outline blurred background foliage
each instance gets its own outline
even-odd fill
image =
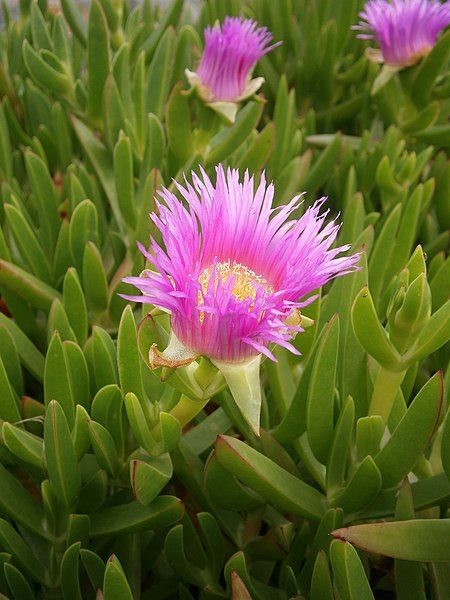
[[[450,32],[444,34],[427,58],[380,85],[379,66],[369,62],[351,29],[363,4],[358,0],[205,0],[197,14],[181,0],[162,8],[147,0],[134,7],[122,0],[93,0],[84,14],[74,0],[55,2],[21,0],[17,19],[4,1],[0,50],[0,442],[0,595],[7,598],[121,599],[194,598],[353,600],[396,597],[402,600],[450,598],[450,559],[448,507],[450,496],[450,420],[447,416],[449,339],[450,124]],[[135,242],[149,243],[154,192],[201,165],[212,175],[218,161],[259,175],[263,169],[275,184],[278,205],[306,190],[305,206],[327,194],[332,213],[340,211],[344,223],[338,240],[361,252],[361,270],[328,286],[305,312],[316,324],[295,339],[301,358],[277,349],[278,363],[264,362],[262,436],[256,439],[235,408],[227,391],[220,392],[185,430],[170,413],[187,384],[184,371],[152,373],[145,359],[150,343],[167,339],[168,320],[155,310],[149,317],[117,296],[130,290],[120,279],[145,267]],[[282,45],[261,60],[255,71],[266,79],[261,93],[240,108],[235,124],[229,126],[185,89],[184,67],[195,68],[201,54],[204,28],[227,15],[243,14],[266,26]],[[378,401],[390,398],[393,409],[383,416],[375,410]]]

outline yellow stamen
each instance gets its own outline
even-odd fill
[[[224,262],[219,262],[204,269],[200,274],[198,280],[202,288],[203,294],[207,293],[211,278],[215,273],[215,289],[217,289],[219,282],[219,277],[222,284],[226,283],[230,277],[234,277],[234,284],[231,292],[236,299],[240,301],[244,301],[250,299],[255,301],[258,289],[263,288],[267,294],[273,293],[274,289],[265,278],[243,265],[234,261],[229,260]],[[202,295],[199,291],[199,303],[203,303]]]

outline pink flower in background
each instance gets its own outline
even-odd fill
[[[372,50],[371,55],[373,59],[395,67],[401,67],[410,66],[416,63],[430,52],[442,30],[450,24],[450,7],[448,3],[443,4],[436,0],[392,0],[392,2],[385,0],[369,0],[360,14],[361,22],[353,28],[362,32],[357,36],[361,39],[373,39],[378,43],[380,51]]]
[[[359,255],[340,256],[349,246],[333,247],[339,228],[335,221],[324,224],[328,211],[321,212],[325,199],[320,199],[298,219],[289,219],[301,204],[301,195],[286,204],[272,209],[274,186],[265,182],[264,175],[256,190],[253,178],[246,172],[242,182],[236,169],[225,171],[218,165],[215,185],[202,170],[202,178],[192,173],[192,185],[186,181],[185,187],[175,184],[186,205],[165,188],[160,194],[163,201],[157,203],[158,214],[152,214],[151,218],[161,233],[164,249],[152,238],[149,251],[139,246],[155,270],[145,270],[140,277],[129,277],[124,280],[142,291],[143,296],[127,296],[129,300],[152,304],[171,313],[171,325],[176,338],[194,354],[207,356],[218,361],[233,362],[243,361],[261,353],[274,358],[267,345],[274,343],[296,352],[289,339],[300,329],[297,310],[311,301],[302,299],[331,279],[354,270]]]
[[[238,17],[226,17],[222,25],[218,24],[205,30],[205,48],[196,73],[186,69],[187,76],[192,86],[197,89],[200,96],[205,102],[212,104],[214,109],[216,103],[237,103],[251,96],[257,91],[264,81],[261,77],[251,80],[251,73],[257,61],[277,45],[269,45],[273,35],[264,27],[258,27],[255,21]]]

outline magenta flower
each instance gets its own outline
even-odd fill
[[[227,17],[222,25],[218,24],[205,30],[205,48],[197,72],[185,71],[192,86],[197,89],[201,98],[215,109],[217,103],[222,104],[237,103],[253,95],[263,83],[263,78],[250,79],[252,70],[258,60],[278,44],[269,46],[272,36],[265,27],[258,27],[256,22],[251,20],[237,17]]]
[[[319,199],[298,219],[289,219],[301,204],[301,196],[297,196],[286,205],[272,209],[274,185],[266,185],[264,175],[255,191],[253,178],[246,172],[241,183],[237,169],[225,171],[218,165],[215,185],[202,170],[202,179],[192,173],[192,185],[186,181],[185,187],[176,183],[180,195],[187,201],[187,207],[171,192],[165,189],[159,194],[164,202],[157,202],[158,213],[150,215],[161,234],[165,250],[152,238],[150,251],[139,247],[155,270],[145,270],[140,277],[128,277],[124,281],[132,284],[142,292],[143,296],[127,296],[130,300],[151,304],[170,312],[172,329],[178,341],[194,355],[205,355],[213,360],[228,363],[243,361],[262,354],[274,359],[268,345],[276,344],[296,352],[289,340],[300,330],[298,310],[313,300],[304,298],[333,278],[354,271],[359,255],[340,256],[349,246],[333,247],[340,226],[334,221],[324,224],[328,211],[320,212],[326,198]]]
[[[362,32],[357,36],[361,39],[375,39],[380,47],[379,51],[371,50],[369,56],[378,62],[383,62],[392,67],[403,67],[413,65],[432,50],[441,31],[450,24],[450,6],[446,3],[442,4],[437,0],[394,0],[390,2],[386,0],[369,0],[360,14],[361,22],[353,28]]]

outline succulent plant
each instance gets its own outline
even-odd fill
[[[448,415],[450,314],[450,164],[447,152],[450,146],[450,32],[444,32],[414,66],[388,72],[365,57],[364,44],[351,30],[364,6],[359,0],[207,0],[197,17],[182,0],[158,8],[148,0],[132,7],[126,0],[91,0],[86,15],[75,0],[57,2],[21,0],[17,20],[3,1],[0,68],[0,597],[21,600],[44,598],[125,600],[174,598],[282,600],[293,598],[364,600],[384,595],[401,599],[450,597],[450,419]],[[289,342],[300,356],[272,343],[266,353],[277,359],[261,361],[260,377],[233,387],[230,377],[220,375],[206,355],[181,364],[151,360],[150,349],[164,350],[173,336],[170,312],[122,298],[136,293],[127,281],[151,266],[139,249],[165,245],[160,230],[148,215],[159,209],[155,197],[164,188],[174,195],[201,170],[212,180],[219,163],[274,183],[275,215],[296,195],[307,192],[294,217],[299,218],[324,194],[331,212],[343,222],[334,249],[348,246],[350,257],[360,252],[359,269],[327,283],[300,313],[301,332]],[[260,92],[235,100],[235,122],[189,85],[184,70],[195,72],[201,60],[205,30],[228,16],[250,18],[273,35],[274,46],[254,66]],[[256,384],[262,406],[257,428],[249,425],[248,400]]]

